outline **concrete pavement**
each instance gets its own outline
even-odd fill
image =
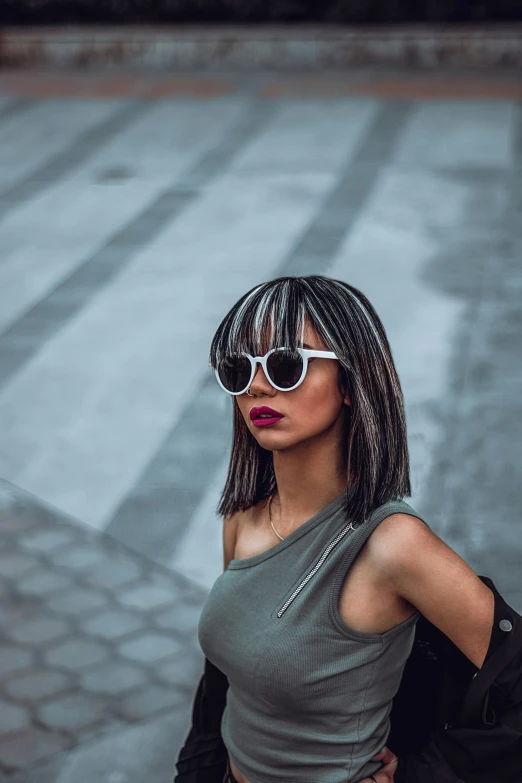
[[[1,648],[0,657],[0,766],[6,779],[39,783],[135,783],[168,781],[189,721],[189,710],[203,661],[194,630],[205,594],[222,568],[221,525],[215,511],[225,474],[230,443],[231,403],[207,368],[209,341],[223,314],[253,284],[283,274],[322,273],[347,280],[369,295],[386,327],[405,394],[413,483],[412,504],[479,573],[489,574],[514,607],[522,611],[520,515],[521,398],[520,338],[522,273],[522,115],[519,83],[494,73],[477,82],[468,74],[421,76],[417,74],[241,75],[68,74],[5,72],[0,75],[0,472]]]

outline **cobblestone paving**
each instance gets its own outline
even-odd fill
[[[71,521],[9,484],[0,481],[0,568],[1,580],[0,617],[0,768],[5,774],[33,767],[54,753],[67,750],[102,733],[134,724],[186,704],[203,663],[196,641],[195,623],[206,592],[182,576],[152,563],[108,536]]]

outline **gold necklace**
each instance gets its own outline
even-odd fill
[[[269,511],[269,517],[270,523],[275,534],[282,540],[284,540],[284,538],[278,533],[273,524],[271,514],[271,505],[273,497],[273,495],[270,497],[268,509]]]

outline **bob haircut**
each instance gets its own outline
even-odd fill
[[[375,508],[389,500],[411,495],[406,425],[402,390],[384,327],[373,307],[361,291],[345,282],[321,275],[279,277],[256,286],[242,296],[222,320],[212,340],[210,350],[210,366],[215,369],[223,356],[245,351],[254,355],[264,355],[270,348],[279,346],[302,347],[305,319],[338,358],[338,383],[343,395],[348,392],[351,404],[347,409],[343,454],[347,479],[345,510],[355,524],[362,524]],[[260,446],[248,428],[234,399],[233,408],[233,439],[227,479],[216,512],[223,517],[246,510],[269,496],[277,489],[272,452]]]

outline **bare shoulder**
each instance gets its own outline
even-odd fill
[[[255,527],[260,524],[263,511],[266,504],[266,499],[262,499],[255,505],[245,510],[239,510],[229,515],[225,515],[223,519],[223,539],[224,561],[224,570],[226,570],[230,561],[235,558],[236,546],[241,536],[248,538]]]
[[[408,600],[430,618],[430,601],[435,601],[435,611],[439,602],[445,606],[458,589],[461,595],[467,593],[471,600],[482,601],[488,612],[490,602],[489,589],[459,554],[417,517],[402,513],[395,513],[384,519],[368,539],[368,558],[383,580],[393,585],[399,595]]]
[[[441,540],[425,522],[420,518],[411,514],[405,513],[392,513],[380,522],[370,537],[374,542],[385,543],[390,545],[397,540],[402,542],[411,539],[423,539],[427,541],[434,539]]]
[[[481,667],[487,652],[494,615],[494,594],[463,558],[419,519],[408,514],[399,513],[391,515],[381,522],[369,538],[369,555],[373,567],[398,595],[414,606],[456,644],[475,666]]]
[[[241,515],[245,512],[238,511],[223,517],[223,543],[224,565],[224,570],[226,571],[230,562],[234,557],[235,545],[236,543],[238,527]]]
[[[446,547],[450,549],[431,528],[418,517],[404,513],[393,513],[380,522],[367,541],[367,553],[372,562],[381,568],[385,568],[393,563],[402,562],[410,557],[414,559],[420,550],[431,550],[435,548]]]

